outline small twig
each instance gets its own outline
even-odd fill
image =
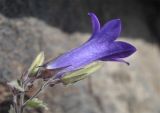
[[[27,103],[28,102],[37,96],[38,96],[38,95],[42,90],[44,87],[43,85],[42,85],[31,98],[28,99],[23,105],[24,107]]]
[[[20,109],[21,113],[23,113],[23,109],[24,99],[25,93],[22,93],[20,96]],[[23,83],[22,81],[22,85],[21,83],[23,90],[25,87]]]
[[[30,96],[32,97],[28,99],[23,105],[23,108],[27,103],[28,102],[39,95],[42,90],[49,85],[50,82],[55,85],[59,80],[60,79],[55,79],[55,80],[51,82],[51,79],[50,79],[42,85],[36,92],[33,96]]]
[[[14,95],[13,98],[14,109],[16,113],[18,113],[17,106],[17,96]]]

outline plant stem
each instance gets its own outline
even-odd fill
[[[14,108],[16,113],[23,113],[23,109],[24,99],[25,92],[20,92],[22,93],[18,93],[14,95]],[[25,88],[25,87],[22,81],[20,81],[20,85],[24,90]]]
[[[24,107],[27,103],[28,102],[39,95],[42,90],[49,85],[50,82],[54,85],[59,81],[59,79],[55,79],[54,82],[52,79],[50,79],[42,85],[35,93],[35,94],[30,97],[32,98],[30,98],[24,103],[22,107]],[[52,83],[51,81],[52,80]]]
[[[23,109],[24,99],[25,93],[21,93],[23,94],[20,94],[20,109],[21,113],[23,113]],[[22,84],[22,88],[25,89],[23,82]]]
[[[23,105],[24,107],[27,103],[28,102],[37,96],[38,96],[38,95],[42,90],[44,87],[44,85],[42,85],[36,92],[33,96],[30,96],[32,97],[28,99]]]
[[[16,113],[18,113],[17,100],[17,96],[16,95],[14,96],[13,97],[14,109]]]
[[[24,92],[18,93],[13,95],[14,108],[15,112],[16,113],[23,113],[24,108],[29,101],[30,101],[39,95],[42,90],[46,88],[44,87],[46,87],[51,84],[53,85],[51,86],[53,86],[59,82],[59,79],[55,79],[51,78],[43,84],[35,93],[35,94],[32,95],[29,99],[24,102],[25,92],[27,91],[25,91],[27,87],[27,82],[29,81],[25,82],[24,83],[23,79],[19,80],[22,82],[20,82],[20,86],[24,89]]]

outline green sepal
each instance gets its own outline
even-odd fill
[[[26,103],[26,105],[27,107],[36,108],[42,107],[47,110],[48,110],[48,108],[46,104],[41,100],[37,99],[39,98],[35,98],[31,100]]]
[[[99,68],[103,65],[98,62],[94,62],[90,64],[81,69],[77,70],[73,72],[69,73],[63,77],[62,76],[61,81],[64,85],[71,84],[72,84],[83,79],[84,79],[89,75],[93,73],[99,69]]]
[[[39,68],[39,66],[41,66],[43,64],[44,60],[44,52],[40,52],[32,63],[29,69],[28,68],[28,72],[30,76],[34,76],[37,72]]]

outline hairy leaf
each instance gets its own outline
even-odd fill
[[[28,101],[26,105],[29,107],[34,108],[42,107],[46,109],[47,111],[48,108],[46,104],[41,100],[37,99],[39,98],[35,98],[33,99],[29,101]]]
[[[12,81],[8,83],[7,83],[10,87],[19,91],[23,92],[24,90],[20,85],[18,82],[18,80],[14,80]]]

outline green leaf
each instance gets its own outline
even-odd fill
[[[89,75],[93,73],[99,69],[102,65],[98,62],[94,62],[90,64],[81,69],[75,71],[68,74],[61,78],[62,83],[66,85],[68,84],[72,84],[83,79],[84,79]]]
[[[12,81],[8,83],[7,83],[10,87],[14,88],[19,91],[24,92],[24,90],[20,85],[18,82],[18,80],[14,80]]]
[[[33,75],[32,76],[36,74],[39,68],[39,66],[41,66],[43,64],[44,60],[44,52],[40,52],[32,63],[28,71],[29,75]]]
[[[35,98],[33,99],[29,101],[28,101],[26,105],[29,107],[34,108],[42,107],[47,110],[48,110],[48,108],[46,104],[41,100],[37,99],[39,98]]]

